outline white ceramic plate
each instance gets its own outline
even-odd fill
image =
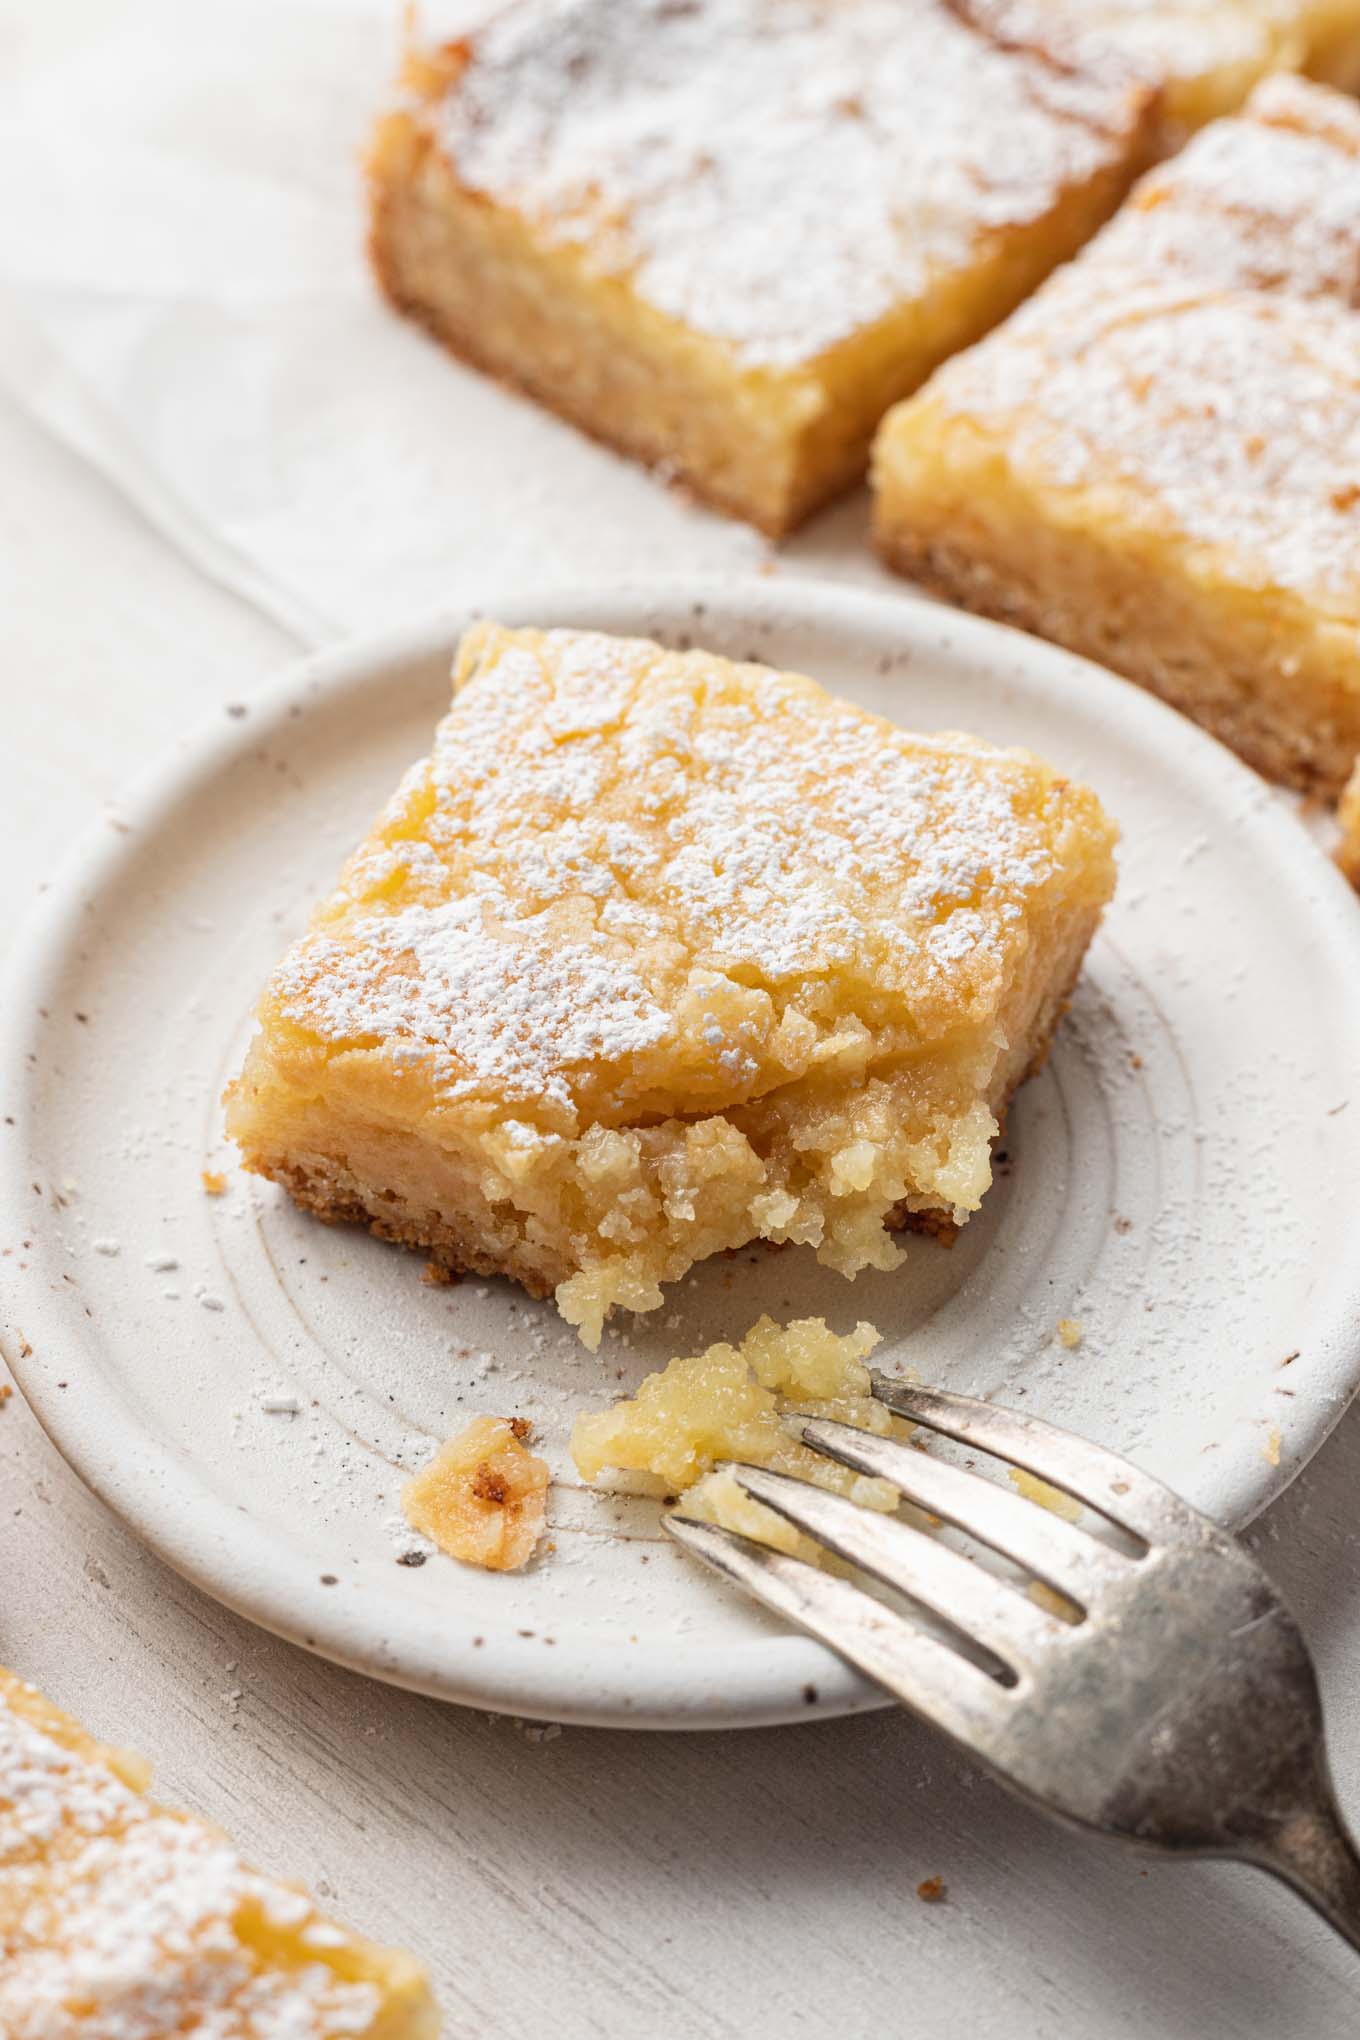
[[[875,1693],[820,1647],[767,1623],[661,1539],[653,1507],[582,1493],[564,1452],[570,1417],[671,1355],[746,1328],[760,1312],[877,1323],[887,1365],[1023,1405],[1125,1451],[1224,1521],[1241,1524],[1317,1449],[1360,1376],[1360,920],[1355,901],[1289,813],[1229,755],[1141,692],[1035,641],[910,598],[763,580],[723,591],[685,584],[503,602],[504,618],[642,632],[798,667],[912,727],[958,726],[1034,748],[1095,786],[1124,828],[1121,886],[1047,1070],[1020,1095],[988,1203],[951,1252],[909,1237],[905,1267],[847,1285],[799,1251],[716,1261],[677,1289],[670,1310],[620,1328],[590,1357],[542,1306],[500,1282],[424,1287],[419,1258],[302,1218],[277,1191],[235,1171],[221,1135],[218,1096],[238,1064],[260,981],[443,710],[458,617],[311,663],[182,749],[83,841],[30,932],[5,997],[3,1199],[11,1365],[52,1438],[86,1480],[183,1574],[266,1627],[379,1677],[486,1707],[572,1721],[690,1726],[779,1721],[875,1704]],[[410,1568],[396,1500],[403,1473],[476,1411],[528,1413],[556,1470],[552,1552],[519,1577],[479,1575],[437,1555]],[[1060,1316],[1085,1327],[1076,1351],[1054,1336]],[[226,1195],[205,1195],[202,1170],[227,1170]]]

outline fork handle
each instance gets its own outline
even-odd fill
[[[1288,1884],[1326,1919],[1353,1947],[1360,1951],[1360,1853],[1345,1826],[1329,1789],[1320,1784],[1317,1800],[1276,1827],[1268,1839],[1263,1838],[1249,1850],[1250,1860]]]

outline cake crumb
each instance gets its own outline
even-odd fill
[[[1056,1328],[1058,1338],[1063,1347],[1070,1350],[1080,1346],[1083,1336],[1083,1325],[1081,1320],[1068,1317],[1058,1319]]]
[[[522,1442],[529,1428],[525,1420],[480,1416],[449,1441],[402,1490],[402,1510],[410,1526],[460,1562],[496,1571],[518,1570],[533,1556],[546,1522],[547,1462],[529,1453]]]
[[[1281,1454],[1282,1433],[1279,1426],[1272,1426],[1262,1448],[1263,1456],[1269,1465],[1279,1467]]]
[[[514,1725],[525,1741],[533,1745],[540,1746],[561,1736],[562,1729],[560,1724],[551,1722],[542,1723],[517,1720]]]
[[[879,1511],[894,1512],[901,1498],[889,1482],[838,1467],[801,1441],[801,1422],[810,1416],[829,1416],[881,1435],[904,1435],[907,1428],[871,1395],[871,1377],[864,1363],[882,1336],[864,1321],[850,1334],[838,1337],[822,1319],[795,1320],[782,1327],[764,1315],[737,1346],[722,1341],[695,1355],[674,1358],[664,1369],[645,1378],[634,1397],[577,1417],[571,1436],[572,1458],[585,1481],[675,1499],[686,1515],[737,1532],[820,1565],[827,1555],[817,1543],[742,1489],[724,1461],[740,1461],[799,1476]]]
[[[1027,1590],[1028,1598],[1046,1613],[1072,1626],[1081,1622],[1083,1615],[1080,1606],[1041,1580],[1035,1579],[1030,1581]]]
[[[217,1197],[223,1195],[227,1187],[227,1180],[224,1173],[218,1171],[202,1170],[201,1177],[203,1190],[208,1196]]]
[[[935,1875],[922,1880],[917,1887],[917,1896],[923,1903],[934,1904],[944,1902],[948,1896],[948,1887],[942,1877]]]
[[[2,1410],[11,1398],[13,1393],[12,1387],[9,1383],[0,1384],[0,1410]]]
[[[1081,1514],[1080,1505],[1060,1489],[1022,1469],[1012,1467],[1008,1471],[1011,1482],[1024,1497],[1068,1521],[1075,1521]]]
[[[422,1283],[427,1286],[438,1287],[455,1285],[460,1279],[457,1273],[442,1263],[432,1259],[426,1262],[420,1278]]]

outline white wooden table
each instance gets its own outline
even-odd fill
[[[907,1720],[888,1714],[789,1730],[683,1737],[568,1730],[553,1738],[382,1688],[270,1639],[202,1597],[142,1549],[69,1473],[16,1395],[0,1411],[0,1657],[111,1738],[152,1756],[164,1794],[219,1818],[264,1865],[306,1878],[342,1916],[417,1950],[434,1970],[451,2034],[531,2032],[644,2040],[657,2035],[1037,2036],[1057,2040],[1323,2040],[1356,2030],[1360,1968],[1298,1904],[1242,1869],[1152,1864],[1050,1829]],[[297,654],[287,631],[217,583],[10,396],[0,398],[0,937],[6,936],[78,829],[146,757]],[[1318,1650],[1342,1795],[1360,1818],[1360,1410],[1251,1537],[1299,1611]],[[852,506],[786,561],[843,571],[863,515]],[[76,4],[43,12],[43,36],[77,32],[96,10]],[[33,27],[33,9],[0,6],[0,49]],[[920,1903],[917,1883],[938,1874],[948,1886],[944,1904]]]

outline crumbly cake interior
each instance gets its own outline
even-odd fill
[[[1058,59],[1077,63],[1109,50],[1144,73],[1162,92],[1162,118],[1169,144],[1210,120],[1237,111],[1264,74],[1278,70],[1300,70],[1317,79],[1350,90],[1360,84],[1360,0],[960,0],[962,12],[993,34],[1050,52]]]
[[[920,395],[884,421],[876,457],[879,539],[888,560],[966,605],[1022,624],[1137,678],[1201,721],[1270,777],[1336,794],[1360,748],[1360,108],[1328,90],[1280,76],[1257,88],[1244,117],[1214,124],[1143,182],[1109,228],[986,343],[946,366]]]
[[[154,2040],[177,2033],[212,2040],[434,2040],[439,2024],[423,1971],[411,1957],[367,1943],[322,1916],[305,1892],[249,1869],[217,1828],[151,1802],[144,1792],[149,1772],[140,1759],[97,1743],[31,1687],[0,1669],[0,2030],[7,2040]]]
[[[822,1549],[775,1512],[746,1495],[719,1462],[734,1461],[771,1468],[848,1497],[861,1506],[892,1513],[901,1497],[890,1482],[847,1469],[801,1443],[798,1419],[814,1415],[848,1423],[881,1435],[909,1435],[910,1429],[873,1398],[866,1360],[882,1339],[874,1326],[861,1322],[850,1335],[835,1335],[822,1319],[796,1320],[782,1327],[763,1316],[738,1346],[719,1342],[697,1355],[679,1358],[644,1380],[634,1396],[577,1418],[570,1446],[578,1470],[588,1482],[675,1499],[683,1514],[726,1527],[807,1559],[821,1560]]]
[[[950,351],[978,336],[1088,236],[1119,200],[1149,148],[1151,94],[1118,63],[1063,67],[972,30],[944,0],[686,0],[521,0],[472,36],[414,61],[404,102],[380,125],[371,153],[374,266],[388,293],[464,355],[528,389],[600,436],[687,478],[708,497],[776,532],[862,472],[876,419]]]
[[[457,659],[454,708],[265,992],[258,1033],[228,1104],[228,1127],[253,1167],[326,1216],[358,1219],[466,1269],[509,1273],[538,1295],[554,1290],[560,1311],[594,1345],[612,1305],[647,1311],[697,1259],[756,1238],[806,1244],[845,1275],[899,1261],[888,1227],[908,1211],[965,1219],[990,1182],[989,1146],[1011,1090],[1042,1056],[1113,883],[1112,829],[1094,796],[1031,756],[955,735],[913,737],[793,674],[586,632],[507,630],[485,623],[466,634]]]

